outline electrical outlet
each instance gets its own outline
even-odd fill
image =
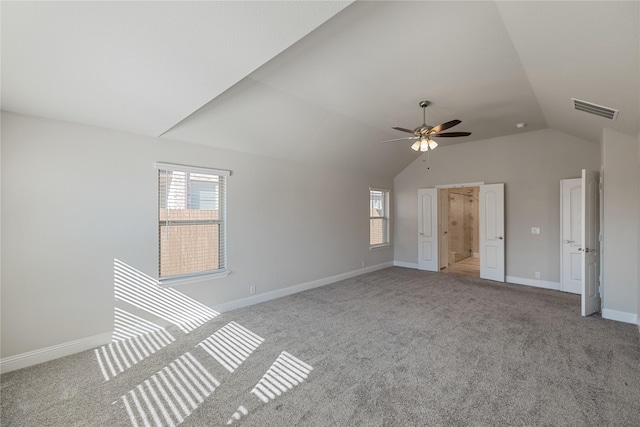
[[[256,287],[255,285],[251,285],[249,291],[250,295],[254,295],[256,292]]]
[[[539,272],[535,272],[535,277],[536,279],[540,279],[541,275],[541,273]]]
[[[538,227],[532,227],[531,230],[531,234],[540,234],[540,228]]]

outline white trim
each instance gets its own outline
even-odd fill
[[[372,191],[379,191],[384,192],[391,193],[391,189],[379,187],[369,187],[369,190]]]
[[[231,171],[227,170],[222,170],[210,168],[202,167],[198,167],[185,165],[175,164],[160,162],[155,162],[155,169],[165,170],[197,173],[218,175],[219,176],[231,176]]]
[[[458,184],[454,184],[436,185],[435,187],[436,189],[453,188],[475,187],[477,187],[486,184],[484,183],[486,182],[482,181],[480,182],[464,183]]]
[[[159,286],[168,288],[182,285],[200,283],[212,280],[215,280],[228,277],[232,272],[227,270],[221,272],[213,273],[182,277],[171,278],[163,279],[159,279],[158,282]]]
[[[399,261],[393,261],[393,265],[396,266],[401,267],[414,269],[418,269],[418,264],[416,263],[411,263]]]
[[[391,248],[393,246],[389,243],[383,243],[385,244],[380,244],[369,246],[369,250],[383,249],[387,248]]]
[[[506,282],[510,283],[530,286],[548,289],[556,290],[560,290],[560,283],[558,282],[545,281],[536,279],[523,278],[511,276],[506,276]]]
[[[638,320],[638,316],[636,314],[609,309],[604,309],[603,307],[602,312],[602,318],[617,321],[626,323],[637,324]]]
[[[210,308],[216,311],[222,313],[279,298],[326,285],[357,276],[394,266],[392,261],[383,263],[363,268],[340,274],[276,290],[216,305]]]
[[[113,334],[109,332],[59,344],[0,359],[0,373],[4,373],[31,366],[98,347],[106,344],[110,342]]]

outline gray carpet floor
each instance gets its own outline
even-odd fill
[[[521,425],[640,426],[640,335],[636,326],[605,320],[597,316],[581,318],[579,296],[518,285],[503,284],[452,274],[433,273],[394,267],[254,306],[222,314],[189,334],[170,328],[175,341],[107,380],[93,350],[5,374],[1,378],[1,425],[6,426],[101,426],[164,425],[200,426],[238,425],[255,426],[336,426]],[[231,321],[244,339],[218,340],[219,346],[230,353],[217,359],[200,343],[228,333]]]

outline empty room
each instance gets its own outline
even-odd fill
[[[258,426],[597,425],[636,426],[640,425],[640,2],[636,1],[326,1],[38,2],[0,1],[1,30],[0,417],[1,426]]]

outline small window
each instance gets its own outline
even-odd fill
[[[226,178],[231,172],[202,168],[158,163],[159,213],[159,280],[170,280],[200,275],[226,272],[226,236],[225,219]]]
[[[390,190],[382,189],[378,189],[370,188],[370,247],[375,247],[386,246],[390,244],[389,229],[389,208]]]

